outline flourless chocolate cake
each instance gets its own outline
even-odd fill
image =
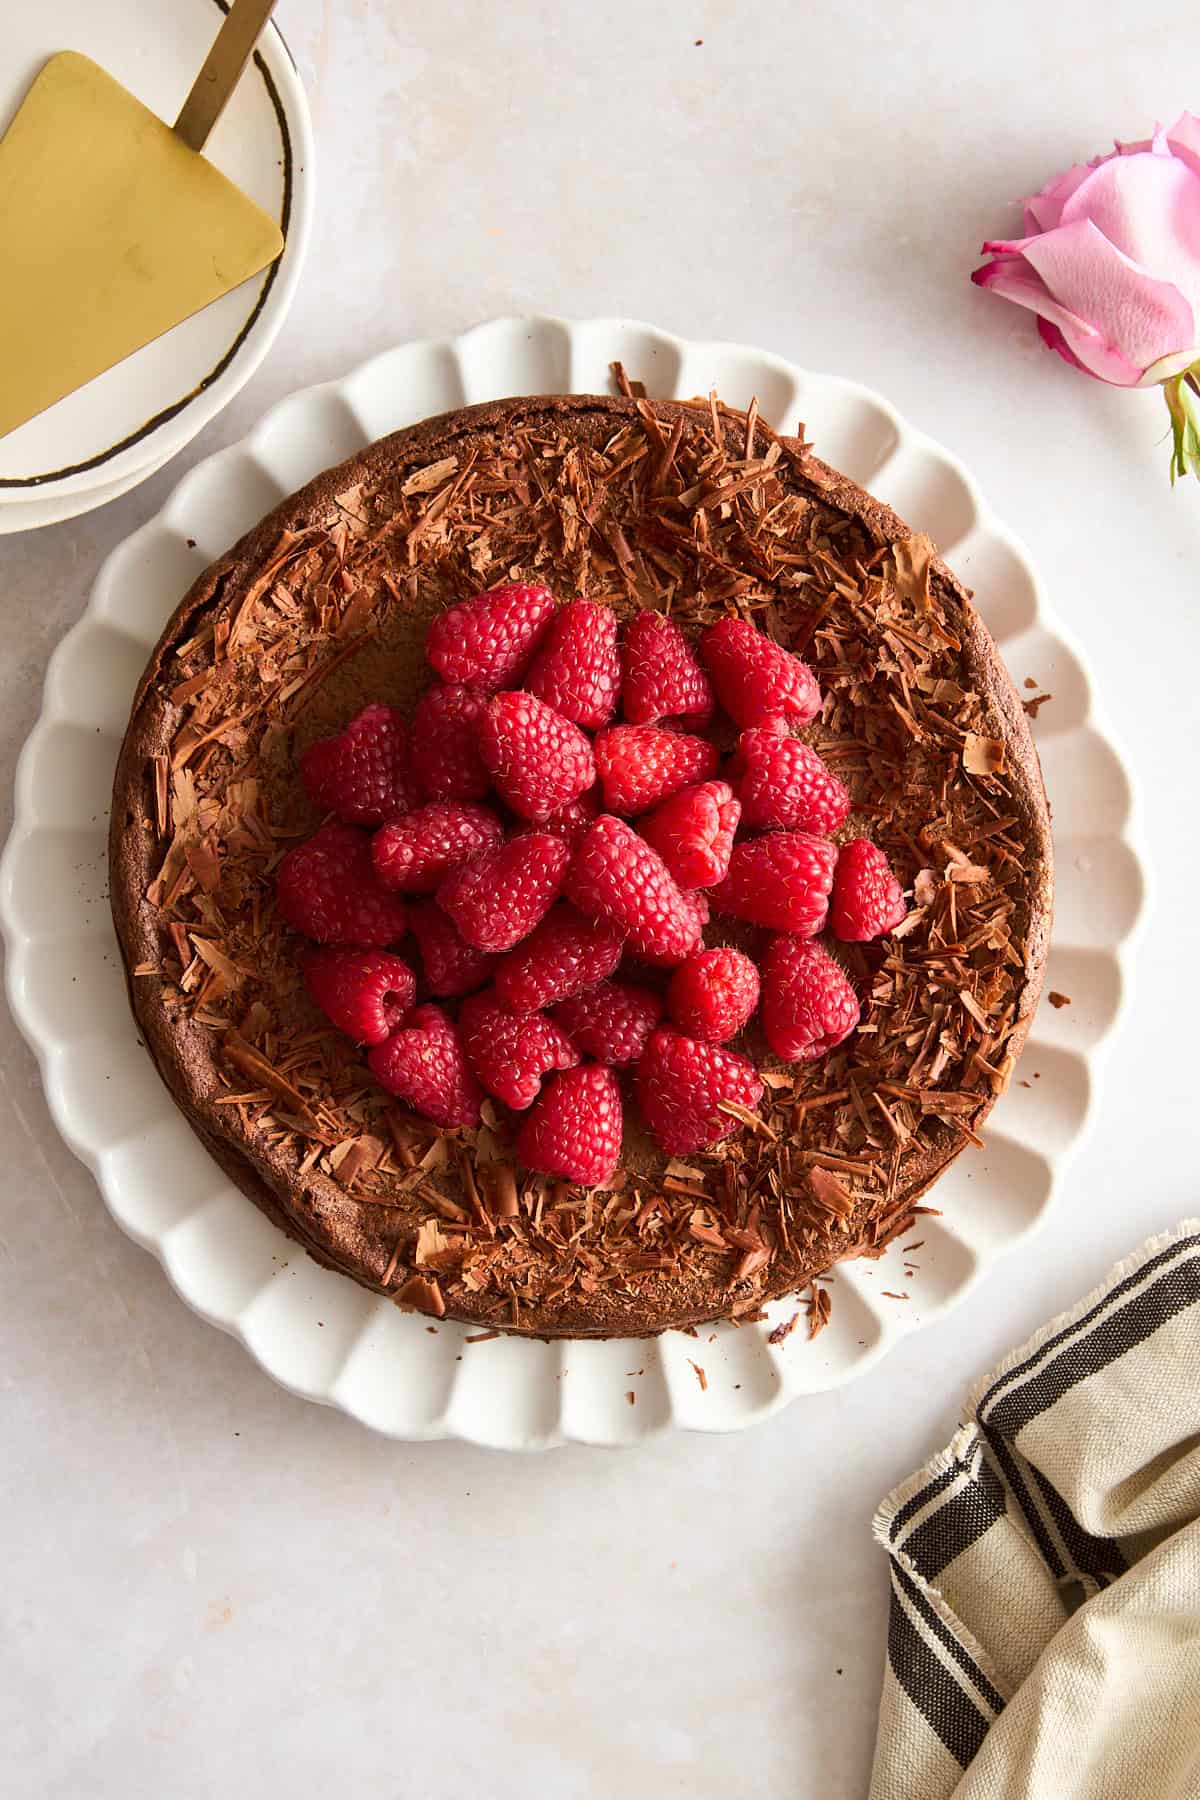
[[[967,593],[927,542],[806,446],[714,401],[654,402],[631,393],[520,398],[460,410],[388,437],[289,498],[198,579],[167,625],[135,700],[115,784],[111,842],[112,901],[137,1019],[158,1070],[193,1127],[240,1189],[318,1260],[428,1315],[546,1336],[631,1335],[757,1311],[849,1256],[873,1253],[909,1227],[922,1197],[948,1163],[970,1145],[1010,1076],[1040,990],[1051,914],[1052,862],[1047,803],[1023,707]],[[448,608],[509,582],[611,607],[622,629],[647,610],[669,617],[693,647],[721,620],[740,620],[805,662],[819,685],[819,712],[797,732],[850,794],[832,849],[865,839],[881,848],[905,895],[894,926],[869,941],[826,940],[850,985],[857,1028],[813,1060],[785,1062],[755,1016],[724,1049],[749,1059],[764,1084],[757,1106],[722,1103],[723,1136],[688,1154],[667,1154],[639,1109],[632,1063],[601,1078],[623,1096],[624,1134],[615,1171],[594,1186],[540,1170],[517,1150],[524,1114],[483,1093],[467,1125],[439,1126],[376,1077],[364,1051],[315,1004],[306,976],[313,950],[285,922],[275,896],[279,865],[324,822],[298,771],[304,752],[377,702],[409,715],[431,681],[425,632]],[[736,946],[763,965],[768,933],[750,905],[721,907],[714,887],[703,944]],[[681,725],[709,736],[737,792],[737,719]],[[670,958],[633,957],[628,978],[667,1000]],[[418,1008],[432,995],[420,955],[405,935],[393,947],[414,971]],[[463,1003],[432,991],[451,1032]],[[510,841],[529,825],[500,808]]]

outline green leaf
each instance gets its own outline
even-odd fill
[[[1170,463],[1170,478],[1173,486],[1179,477],[1185,477],[1190,474],[1200,479],[1200,413],[1196,374],[1197,366],[1162,383],[1172,428],[1172,451]]]

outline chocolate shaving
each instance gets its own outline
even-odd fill
[[[921,613],[930,613],[933,609],[931,573],[936,550],[932,540],[924,534],[915,534],[892,545],[895,588],[899,598],[916,606]]]
[[[778,1135],[761,1116],[737,1102],[727,1099],[723,1099],[717,1102],[717,1109],[752,1131],[761,1135],[773,1142],[778,1142]]]
[[[810,1342],[829,1324],[832,1308],[832,1299],[827,1289],[820,1286],[815,1278],[810,1284],[807,1306],[809,1327],[808,1335]]]
[[[968,774],[985,777],[1002,774],[1006,764],[1006,747],[1003,740],[984,736],[969,731],[965,738],[962,755],[963,766]]]
[[[818,1165],[809,1170],[808,1182],[813,1200],[824,1210],[840,1218],[848,1217],[854,1211],[855,1205],[854,1195],[838,1178],[826,1169]]]
[[[479,1172],[489,1196],[490,1209],[498,1219],[512,1219],[518,1217],[520,1212],[516,1174],[512,1166],[506,1163],[494,1162],[482,1166]]]
[[[617,391],[627,398],[645,399],[647,389],[643,382],[630,378],[621,362],[617,360],[611,364],[610,368]]]
[[[184,853],[186,862],[201,889],[207,893],[215,893],[220,884],[220,863],[215,841],[210,837],[203,841],[185,846]]]
[[[444,1296],[436,1276],[427,1277],[414,1272],[393,1297],[401,1305],[437,1318],[444,1318],[446,1311]]]
[[[447,1249],[448,1241],[435,1219],[426,1219],[418,1228],[413,1257],[415,1264],[420,1268],[435,1262]]]
[[[424,494],[441,486],[451,476],[458,470],[458,457],[449,456],[414,472],[401,485],[400,492],[405,498]]]
[[[157,753],[151,760],[154,776],[155,808],[156,827],[160,836],[166,832],[168,821],[169,758],[165,755]]]
[[[384,1151],[384,1145],[380,1139],[369,1134],[346,1140],[332,1148],[329,1154],[330,1169],[347,1189],[351,1188],[358,1177],[377,1166]]]
[[[247,1043],[234,1031],[228,1031],[221,1042],[224,1057],[243,1074],[270,1093],[291,1103],[292,1109],[298,1116],[314,1126],[318,1125],[315,1116],[297,1089],[289,1082],[252,1046]]]

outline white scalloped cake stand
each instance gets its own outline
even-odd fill
[[[43,711],[19,761],[14,827],[0,873],[11,1007],[40,1060],[48,1104],[67,1143],[89,1165],[118,1224],[159,1257],[180,1294],[207,1319],[236,1335],[280,1383],[400,1439],[455,1437],[516,1450],[576,1441],[624,1445],[676,1426],[720,1432],[754,1423],[795,1397],[859,1377],[899,1339],[962,1299],[987,1264],[1025,1239],[1043,1217],[1089,1114],[1100,1047],[1121,1008],[1129,942],[1143,902],[1130,781],[1095,711],[1083,659],[1049,617],[1024,551],[991,515],[962,466],[862,386],[805,371],[753,348],[685,341],[632,321],[499,320],[454,340],[408,344],[376,358],[342,381],[300,392],[272,410],[246,441],[204,460],[182,479],[163,511],[115,550],[100,572],[87,611],[50,660]],[[878,1263],[839,1264],[831,1325],[812,1343],[801,1328],[773,1347],[767,1334],[796,1304],[775,1303],[770,1323],[635,1341],[550,1343],[504,1337],[467,1345],[467,1328],[418,1318],[311,1262],[230,1185],[171,1101],[137,1040],[108,907],[105,839],[113,768],[138,677],[171,609],[200,570],[298,485],[387,432],[450,408],[507,395],[610,390],[609,363],[617,357],[659,397],[717,392],[741,407],[755,394],[767,421],[791,429],[802,419],[819,453],[934,537],[970,588],[1018,686],[1031,675],[1054,696],[1034,727],[1054,814],[1058,872],[1055,928],[1045,988],[1071,995],[1069,1014],[1042,1002],[1019,1076],[994,1111],[983,1150],[965,1152],[936,1185],[941,1217],[921,1219],[919,1272],[903,1277],[899,1245]]]

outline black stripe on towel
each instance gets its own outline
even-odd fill
[[[889,1528],[889,1538],[894,1543],[906,1523],[940,1493],[953,1484],[969,1465],[960,1461],[955,1461],[912,1496],[896,1511]]]
[[[967,1767],[977,1753],[991,1723],[922,1636],[911,1619],[897,1593],[893,1592],[890,1602],[888,1633],[888,1661],[904,1692],[961,1767]]]
[[[1199,1233],[1176,1242],[1143,1265],[1106,1293],[1089,1312],[1044,1343],[1023,1362],[1001,1375],[979,1402],[976,1415],[984,1415],[1004,1390],[1073,1339],[1087,1337],[1090,1328],[1112,1303],[1142,1284],[1147,1284],[1147,1292],[1158,1284],[1150,1278],[1178,1258],[1186,1257],[1200,1245]],[[1117,1356],[1143,1339],[1147,1331],[1119,1342],[1115,1352]],[[1200,1297],[1200,1276],[1192,1269],[1193,1297]],[[1020,1423],[1027,1423],[1044,1406],[1035,1406]],[[1076,1379],[1095,1371],[1085,1368]],[[1022,1389],[1036,1388],[1036,1382]],[[1069,1381],[1062,1391],[1074,1384]]]
[[[1009,1489],[1016,1497],[1031,1533],[1046,1564],[1056,1579],[1062,1579],[1068,1572],[1054,1540],[1047,1528],[1037,1505],[1026,1483],[1021,1465],[1006,1439],[998,1434],[993,1440],[989,1432],[988,1437],[996,1461],[1002,1470]]]
[[[1037,1488],[1071,1561],[1065,1566],[1042,1521],[1010,1449],[1020,1431],[1078,1384],[1107,1367],[1200,1299],[1200,1260],[1190,1254],[1200,1242],[1195,1236],[1179,1243],[1113,1289],[1106,1301],[1023,1364],[1000,1379],[981,1403],[978,1416],[990,1446],[1021,1502],[1046,1560],[1057,1577],[1076,1572],[1103,1582],[1114,1578],[1127,1568],[1125,1556],[1112,1538],[1090,1536],[1081,1528],[1052,1484],[1034,1469]],[[1104,1313],[1104,1305],[1143,1282],[1126,1304]],[[1011,1384],[1040,1360],[1044,1363],[1037,1374],[1017,1388]],[[1160,1270],[1155,1278],[1145,1281],[1150,1269]],[[1045,1355],[1053,1347],[1055,1353],[1049,1361]]]
[[[965,1485],[914,1530],[904,1543],[904,1552],[922,1579],[931,1582],[953,1561],[989,1530],[1007,1512],[1003,1486],[991,1468],[981,1458],[978,1468]]]
[[[1124,1553],[1112,1538],[1092,1536],[1080,1525],[1059,1493],[1041,1471],[1029,1465],[1045,1509],[1053,1520],[1070,1561],[1068,1573],[1091,1577],[1101,1586],[1124,1574],[1129,1566]]]
[[[924,1631],[938,1640],[985,1702],[997,1714],[1006,1704],[1004,1697],[982,1672],[976,1661],[945,1624],[923,1590],[902,1566],[893,1565],[893,1577],[914,1608],[920,1614]]]

